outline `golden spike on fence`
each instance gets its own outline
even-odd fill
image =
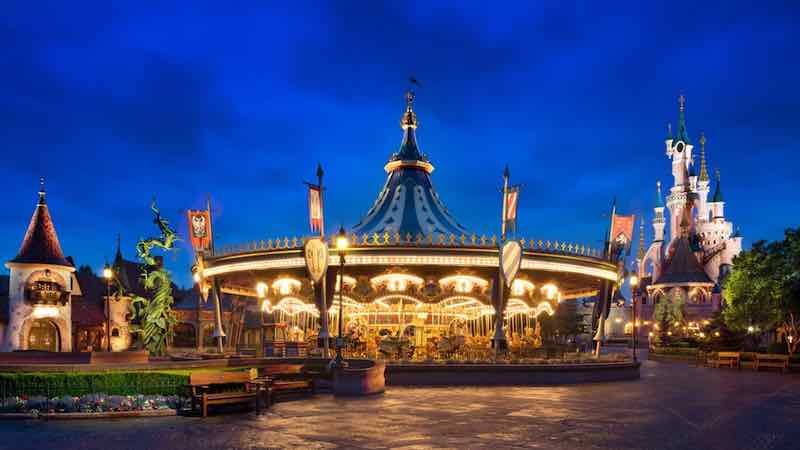
[[[475,233],[472,233],[471,238],[471,243],[474,247],[477,243],[477,237]]]
[[[582,255],[582,257],[585,253],[585,247],[582,243],[581,245],[580,250],[580,255]]]
[[[429,233],[427,237],[427,241],[429,245],[433,245],[434,237],[432,232],[430,233]]]
[[[284,243],[283,241],[284,248],[289,248],[289,241],[288,237],[284,237]]]
[[[543,242],[540,238],[538,241],[538,249],[541,251],[543,247]]]
[[[443,233],[439,233],[438,235],[437,244],[440,245],[444,245],[445,243],[445,234]]]
[[[352,234],[350,238],[350,243],[351,241],[353,246],[357,246],[358,244],[358,238],[357,234],[353,233]]]
[[[373,232],[372,239],[372,244],[374,245],[378,245],[379,241],[379,236],[377,232]]]
[[[485,246],[486,244],[487,239],[485,235],[481,235],[480,240],[480,246]]]
[[[297,245],[298,241],[297,237],[293,237],[291,243],[292,241],[292,248],[297,248]]]
[[[449,237],[449,238],[448,242],[451,246],[455,244],[455,240],[456,240],[455,236],[452,232]]]
[[[491,246],[494,247],[495,247],[497,243],[497,239],[495,235],[492,235],[491,240],[490,238]]]
[[[535,241],[534,239],[530,239],[529,244],[529,248],[531,249],[535,249]]]
[[[387,245],[389,244],[390,234],[388,231],[384,230],[383,235],[383,245]]]
[[[262,239],[259,244],[259,248],[263,250],[264,248],[265,250],[265,241]]]
[[[519,241],[522,248],[524,249],[526,244],[526,240],[524,239],[520,239]]]
[[[570,243],[567,248],[568,248],[568,253],[572,254],[573,252],[573,245],[574,244]]]
[[[362,238],[362,245],[368,245],[368,242],[369,238],[367,233],[363,233]]]
[[[412,244],[412,236],[410,232],[407,232],[405,236],[405,244],[408,245]]]
[[[466,241],[466,237],[464,233],[462,233],[460,237],[460,243],[463,247],[465,245]]]
[[[548,239],[546,242],[546,248],[549,253],[551,246],[551,243]]]
[[[417,246],[421,245],[424,239],[424,237],[419,231],[416,235],[415,240],[415,242]]]
[[[402,239],[401,235],[399,231],[396,231],[395,234],[395,245],[399,245],[402,243]]]

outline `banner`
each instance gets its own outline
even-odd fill
[[[189,233],[192,246],[195,251],[207,251],[211,249],[212,240],[211,219],[209,210],[188,210],[187,214],[188,216]]]
[[[635,221],[635,215],[625,216],[616,215],[613,215],[611,236],[612,242],[612,246],[614,250],[612,253],[618,256],[622,256],[623,253],[630,255],[634,225]]]
[[[309,185],[309,192],[308,196],[310,225],[312,232],[321,232],[324,227],[323,210],[321,190],[320,190],[319,186]]]
[[[518,204],[519,186],[515,186],[510,188],[509,188],[505,194],[504,205],[503,209],[505,214],[502,224],[503,225],[502,234],[505,235],[508,229],[516,230],[517,208]]]

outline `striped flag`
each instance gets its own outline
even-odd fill
[[[507,189],[505,193],[504,204],[504,212],[502,233],[505,237],[507,229],[516,232],[517,211],[519,191],[519,186],[514,186]]]
[[[321,190],[319,186],[309,184],[309,191],[308,196],[309,208],[310,226],[312,232],[320,232],[324,227],[323,208]]]

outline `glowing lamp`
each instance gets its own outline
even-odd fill
[[[752,326],[748,326],[747,329],[747,330],[749,333],[753,333],[755,330],[756,329]]]
[[[201,276],[200,276],[199,272],[195,272],[193,275],[193,281],[197,284],[199,284],[201,280]]]
[[[261,308],[262,312],[269,313],[271,312],[271,304],[269,300],[270,299],[264,299],[261,305]]]
[[[34,318],[53,318],[59,316],[59,311],[57,307],[53,306],[38,305],[34,307],[32,314]]]
[[[261,282],[257,283],[256,288],[257,294],[259,298],[264,298],[266,295],[268,290],[268,286],[264,282]]]
[[[636,287],[638,284],[638,276],[634,274],[632,274],[629,279],[630,286],[632,287]]]
[[[105,266],[104,266],[102,274],[103,274],[103,278],[110,280],[112,277],[113,279],[113,272],[111,268],[107,265]]]
[[[337,235],[336,242],[336,246],[337,250],[341,251],[346,250],[349,246],[349,242],[345,231],[343,227],[341,227]]]

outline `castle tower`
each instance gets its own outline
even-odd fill
[[[17,255],[14,259],[7,262],[6,267],[10,269],[9,301],[9,321],[2,347],[4,351],[27,350],[72,351],[71,295],[78,287],[73,275],[75,271],[73,264],[64,257],[46,201],[46,193],[42,177],[40,184],[39,199]]]
[[[664,238],[665,219],[664,214],[664,208],[665,208],[661,191],[661,184],[659,180],[656,184],[656,201],[654,209],[654,217],[652,223],[654,234],[654,242],[663,242]]]
[[[674,138],[670,134],[665,141],[667,155],[672,161],[672,173],[674,181],[667,199],[667,207],[670,212],[670,243],[680,236],[680,222],[685,213],[684,209],[687,204],[687,200],[692,194],[692,184],[697,182],[696,177],[690,175],[690,168],[693,163],[692,153],[693,148],[687,132],[685,114],[685,96],[679,95],[679,109],[678,132]]]
[[[705,156],[705,147],[706,139],[704,133],[701,133],[699,138],[700,150],[700,170],[696,186],[697,202],[697,223],[701,224],[709,221],[708,196],[710,189],[710,183]]]

